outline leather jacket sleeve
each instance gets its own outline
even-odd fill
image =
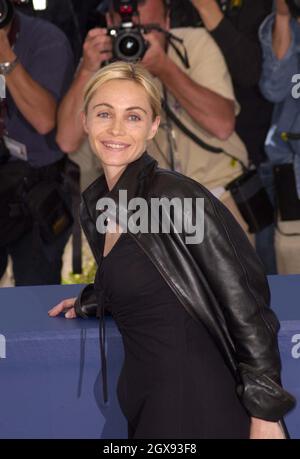
[[[204,238],[202,244],[189,244],[189,250],[200,267],[221,308],[226,325],[234,346],[240,382],[237,388],[238,395],[251,416],[271,421],[277,421],[289,411],[295,404],[295,399],[281,387],[281,381],[280,377],[281,365],[277,337],[279,326],[279,322],[275,314],[270,308],[270,294],[267,280],[262,265],[244,232],[224,205],[207,191],[194,186],[194,194],[206,195],[204,203]]]
[[[97,314],[98,304],[94,288],[94,284],[88,284],[81,290],[75,302],[74,307],[76,316],[83,318],[95,317]]]

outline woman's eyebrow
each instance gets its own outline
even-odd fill
[[[139,106],[132,106],[127,108],[126,107],[126,111],[135,110],[140,110],[147,114],[147,111],[143,108]],[[94,106],[93,105],[93,110],[101,106],[105,106],[109,108],[113,109],[115,108],[111,105],[107,103],[99,103]]]
[[[139,110],[143,111],[146,115],[147,113],[147,111],[141,107],[137,106],[131,106],[133,107],[129,107],[125,110],[127,111],[134,110]]]
[[[107,103],[98,103],[100,104],[95,104],[97,105],[93,106],[93,110],[94,109],[101,106],[106,106],[113,109],[113,106]]]

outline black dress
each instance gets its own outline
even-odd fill
[[[105,306],[111,313],[122,335],[125,352],[125,358],[118,384],[118,397],[121,408],[128,422],[128,438],[165,438],[169,439],[204,438],[249,438],[249,417],[235,393],[235,382],[222,357],[205,327],[190,316],[152,263],[129,234],[123,233],[103,261],[96,276],[95,285],[102,292],[101,296],[105,299]]]

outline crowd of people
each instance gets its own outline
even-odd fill
[[[224,12],[217,0],[193,0],[188,7],[193,9],[194,26],[179,23],[180,14],[174,14],[175,8],[184,9],[184,2],[160,0],[138,2],[138,16],[133,15],[133,23],[157,24],[168,34],[153,29],[144,36],[150,46],[140,61],[158,82],[164,102],[162,119],[158,133],[147,149],[161,167],[178,171],[202,184],[228,207],[254,244],[268,274],[286,274],[300,272],[298,249],[300,242],[300,224],[299,199],[300,188],[299,141],[286,133],[298,133],[297,98],[293,97],[293,80],[299,71],[297,49],[300,32],[299,22],[285,0],[242,0]],[[60,195],[64,201],[65,211],[71,210],[71,193],[61,171],[67,158],[79,163],[81,171],[81,184],[83,189],[103,172],[90,148],[81,120],[84,87],[93,74],[114,57],[112,40],[105,27],[120,24],[120,16],[113,7],[113,2],[97,1],[84,2],[84,12],[82,2],[64,2],[65,14],[54,14],[58,2],[49,0],[44,19],[18,6],[7,22],[0,25],[0,61],[7,67],[3,72],[6,82],[6,99],[2,99],[2,136],[13,160],[26,150],[27,163],[40,173],[40,180],[51,171],[54,181],[60,180]],[[31,224],[13,238],[9,225],[3,235],[0,250],[0,275],[4,275],[10,255],[16,285],[29,285],[59,283],[64,248],[71,233],[71,226],[49,241],[39,235],[38,224]],[[257,221],[255,232],[230,187],[249,168],[256,169],[274,212],[271,221],[260,222],[260,212],[254,216]],[[15,228],[19,220],[8,211],[0,219],[10,219]],[[173,35],[179,39],[174,47]],[[95,25],[95,15],[101,27]]]

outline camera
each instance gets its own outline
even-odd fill
[[[149,46],[147,41],[144,38],[142,33],[146,31],[143,26],[134,24],[132,20],[134,15],[138,16],[138,10],[137,8],[138,0],[114,0],[113,3],[114,11],[118,13],[121,17],[121,25],[113,27],[109,27],[107,30],[107,34],[113,39],[113,55],[114,59],[123,60],[133,62],[142,59]]]
[[[0,29],[1,29],[8,25],[12,21],[14,14],[14,10],[13,3],[9,0],[0,0]]]
[[[289,8],[291,15],[296,18],[300,17],[300,0],[286,0],[286,2]]]
[[[32,6],[34,10],[45,10],[47,7],[47,0],[0,0],[0,29],[1,29],[8,25],[12,21],[14,14],[14,4],[18,7],[29,5],[33,5]]]

